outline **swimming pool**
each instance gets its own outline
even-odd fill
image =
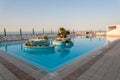
[[[106,39],[104,38],[94,38],[84,37],[80,37],[78,38],[74,38],[70,39],[72,40],[74,44],[73,45],[63,46],[56,46],[55,49],[45,49],[47,50],[32,49],[32,50],[24,48],[23,46],[24,42],[18,42],[2,44],[0,46],[0,50],[6,51],[7,53],[19,58],[35,66],[48,72],[53,72],[59,69],[76,60],[77,59],[78,59],[88,54],[92,51],[102,46],[106,43]]]

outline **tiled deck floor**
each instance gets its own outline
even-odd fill
[[[4,65],[0,64],[0,80],[19,80],[16,76],[9,71]]]
[[[28,70],[24,69],[20,68],[19,66],[11,64],[8,62],[11,66],[11,68],[9,65],[5,64],[5,62],[1,57],[0,64],[0,80],[120,80],[120,40],[117,41],[117,42],[112,45],[108,48],[104,50],[103,48],[102,53],[98,54],[99,55],[92,57],[94,58],[88,58],[84,59],[84,62],[79,62],[81,61],[76,62],[74,65],[72,64],[67,67],[57,71],[55,73],[51,74],[45,72],[40,70],[38,72],[38,69],[34,69],[32,70],[28,68]],[[17,67],[18,73],[17,73],[16,69],[10,70],[14,67],[14,68]],[[3,58],[3,55],[4,54],[0,53],[0,57],[2,56]],[[50,79],[50,75],[52,75],[53,78]],[[4,60],[8,61],[7,58]],[[31,72],[29,70],[34,71],[30,73]],[[20,66],[22,67],[24,65]],[[10,61],[13,62],[15,61]],[[98,51],[97,53],[99,53]],[[34,76],[35,74],[35,78]],[[40,78],[39,76],[40,74]],[[86,64],[83,64],[84,63]]]
[[[118,43],[108,51],[107,51],[105,55],[104,53],[104,56],[98,61],[93,65],[83,74],[77,79],[80,80],[120,80],[120,42]]]

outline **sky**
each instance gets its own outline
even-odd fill
[[[33,27],[35,30],[36,31],[42,31],[43,27],[45,30],[46,31],[50,31],[52,28],[54,32],[55,30],[56,32],[59,28],[60,27],[64,27],[69,30],[81,31],[98,30],[105,30],[106,28],[106,26],[112,25],[116,25],[120,24],[120,0],[0,0],[0,32],[2,32],[4,27],[5,29],[6,27],[7,31],[19,31],[19,30],[21,27],[23,31],[31,31]]]

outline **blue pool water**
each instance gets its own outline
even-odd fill
[[[0,50],[3,50],[7,52],[7,53],[19,58],[35,66],[48,72],[53,72],[59,69],[76,60],[77,59],[78,59],[88,54],[92,51],[102,46],[106,43],[106,39],[104,38],[91,38],[87,37],[81,38],[82,37],[78,38],[74,38],[70,39],[72,40],[74,44],[73,45],[65,46],[56,46],[55,49],[48,49],[44,50],[36,49],[32,49],[32,50],[24,48],[23,44],[25,43],[23,42],[18,42],[3,44],[0,45]]]

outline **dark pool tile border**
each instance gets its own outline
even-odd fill
[[[77,69],[73,72],[68,75],[61,80],[76,80],[86,71],[99,60],[103,57],[105,53],[119,42],[120,42],[120,40],[118,40],[110,44],[110,47],[102,51],[102,53],[96,56],[92,59]]]
[[[105,55],[101,54],[97,56],[85,64],[80,67],[76,70],[64,78],[62,79],[65,80],[75,80],[86,71],[94,64],[102,57]]]
[[[1,57],[13,65],[16,66],[13,70],[14,72],[17,71],[16,67],[22,71],[34,78],[35,78],[34,80],[37,80],[40,79],[49,73],[31,64],[26,62],[24,60],[22,60],[10,54],[6,53],[5,51],[0,50],[0,55]],[[27,70],[27,66],[28,66],[28,70]],[[21,69],[21,67],[24,67]],[[33,72],[30,72],[30,71],[33,71]],[[19,75],[20,73],[17,73]],[[30,71],[28,71],[30,69]],[[6,64],[6,65],[8,65]],[[21,65],[19,66],[19,65]],[[7,63],[7,62],[6,63]],[[6,66],[5,66],[6,67]],[[20,66],[21,66],[21,67]],[[25,68],[24,68],[25,67]],[[14,73],[13,73],[14,74]]]
[[[26,65],[32,68],[32,69],[34,69],[34,70],[39,71],[40,70],[42,73],[47,74],[48,72],[45,71],[27,62],[26,62],[23,60],[16,57],[10,54],[9,54],[7,52],[0,50],[0,53],[3,53],[5,55],[7,54],[7,56],[8,56],[14,59],[14,60],[17,60],[17,62],[19,62]],[[2,56],[4,58],[4,56]],[[15,63],[14,65],[16,65]],[[5,53],[5,54],[4,53]]]
[[[11,72],[19,79],[22,80],[35,80],[32,76],[28,75],[28,74],[17,67],[13,64],[9,62],[0,56],[0,63],[1,63]]]

